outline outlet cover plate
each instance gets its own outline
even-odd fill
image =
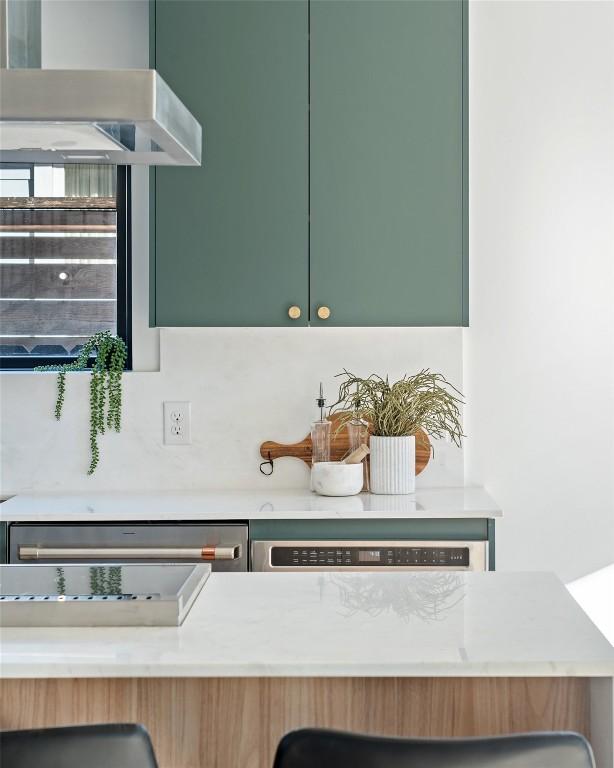
[[[187,401],[164,401],[163,406],[163,421],[164,445],[187,445],[191,444],[191,402]]]

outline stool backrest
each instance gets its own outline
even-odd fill
[[[157,768],[155,754],[147,731],[141,725],[127,724],[103,724],[0,732],[0,766],[8,768]]]
[[[590,744],[581,735],[569,732],[524,734],[487,738],[428,740],[391,738],[359,735],[320,729],[305,729],[288,733],[279,744],[273,768],[366,768],[595,768]]]

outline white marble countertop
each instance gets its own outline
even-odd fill
[[[405,496],[386,496],[371,494],[336,498],[319,496],[308,491],[207,491],[115,492],[26,494],[14,496],[0,505],[0,521],[45,522],[59,521],[76,522],[127,520],[232,520],[284,519],[362,519],[383,517],[390,518],[493,518],[502,516],[502,511],[482,487],[466,487],[419,489],[413,494]]]
[[[384,676],[561,676],[614,677],[614,650],[554,575],[542,573],[309,574],[213,573],[181,628],[3,628],[0,640],[0,669],[2,677],[71,677]]]

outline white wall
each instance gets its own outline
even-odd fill
[[[553,569],[567,580],[614,561],[614,2],[470,2],[470,327],[465,335],[464,384],[468,402],[465,427],[471,436],[466,449],[467,480],[486,484],[507,513],[499,528],[498,567],[505,569]]]
[[[99,69],[110,68],[143,68],[148,66],[149,51],[148,0],[42,0],[41,11],[41,59],[43,68],[65,69],[76,68]]]

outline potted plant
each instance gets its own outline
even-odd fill
[[[460,407],[463,403],[461,393],[447,381],[443,375],[425,369],[412,376],[406,376],[391,385],[388,379],[374,374],[364,379],[345,370],[339,376],[343,378],[337,401],[331,408],[331,412],[343,411],[346,415],[340,420],[340,427],[355,419],[363,419],[370,423],[370,490],[378,494],[407,494],[415,491],[415,434],[421,429],[434,438],[448,437],[460,448],[463,435],[460,419]]]

